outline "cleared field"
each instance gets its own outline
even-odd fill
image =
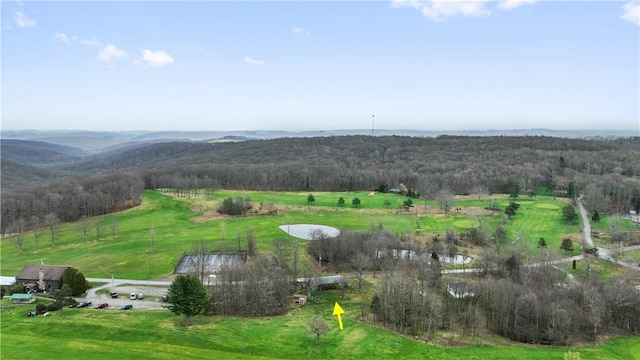
[[[397,208],[407,197],[380,193],[370,197],[368,192],[352,193],[314,193],[315,203],[307,204],[308,193],[288,193],[225,191],[216,192],[212,198],[194,199],[171,198],[156,191],[146,191],[142,206],[119,213],[91,219],[87,237],[83,236],[80,223],[63,224],[59,228],[59,234],[53,248],[48,229],[40,230],[38,250],[32,233],[26,233],[23,245],[23,255],[18,255],[18,247],[13,238],[5,236],[0,243],[1,259],[0,271],[4,275],[16,275],[25,264],[38,264],[41,260],[48,264],[70,264],[81,270],[88,277],[114,277],[137,279],[153,279],[171,275],[180,256],[197,242],[203,239],[210,248],[225,251],[246,249],[246,231],[254,232],[259,252],[271,252],[273,240],[287,236],[278,226],[286,224],[321,224],[335,227],[341,230],[363,230],[380,226],[395,233],[414,234],[444,234],[449,227],[464,233],[472,225],[483,223],[492,229],[502,222],[502,212],[485,210],[493,199],[466,199],[455,204],[460,210],[453,211],[448,218],[441,214],[434,202],[415,201],[415,206],[406,211]],[[567,236],[579,237],[579,224],[567,225],[562,222],[560,213],[563,202],[544,197],[523,200],[518,214],[505,223],[507,238],[501,246],[501,251],[512,247],[520,249],[522,241],[526,243],[525,251],[534,252],[539,238],[543,236],[550,248],[558,249],[563,238]],[[265,209],[265,214],[236,217],[225,217],[215,212],[218,203],[228,197],[251,197],[255,209]],[[497,207],[504,209],[510,200],[502,196],[495,196]],[[96,222],[100,223],[102,235],[100,242],[96,238]],[[357,197],[362,201],[359,207],[351,206],[351,199]],[[338,208],[337,199],[341,196],[345,198],[346,205]],[[266,210],[277,208],[276,214],[266,215]],[[574,254],[580,251],[579,242],[574,241],[576,248]],[[203,216],[196,209],[203,203]],[[383,205],[387,199],[392,205]]]
[[[35,306],[15,306],[3,301],[1,330],[2,342],[0,353],[2,359],[42,359],[45,353],[47,358],[82,359],[199,359],[206,358],[239,359],[346,358],[369,359],[391,358],[398,359],[560,359],[567,350],[579,351],[582,359],[640,359],[640,344],[637,337],[615,338],[602,346],[574,348],[515,345],[500,338],[484,339],[484,343],[497,345],[472,346],[472,339],[455,339],[456,348],[438,346],[359,322],[361,302],[359,294],[348,291],[343,298],[339,292],[319,292],[312,294],[322,299],[294,309],[287,316],[253,319],[197,316],[190,328],[184,329],[182,318],[165,311],[130,311],[83,309],[66,309],[63,314],[56,312],[49,317],[25,318],[24,310]],[[482,223],[493,228],[503,221],[501,212],[486,211],[492,199],[465,199],[456,205],[460,208],[447,217],[441,214],[433,202],[421,202],[407,212],[396,209],[406,198],[387,194],[370,198],[367,194],[314,193],[315,203],[307,204],[308,193],[274,193],[220,192],[210,199],[177,199],[152,191],[146,191],[140,208],[100,218],[104,235],[100,241],[95,240],[95,226],[85,239],[78,223],[60,225],[60,236],[52,248],[46,231],[41,231],[38,251],[30,233],[26,235],[22,256],[12,238],[1,239],[2,274],[14,275],[26,264],[39,263],[40,259],[49,264],[72,264],[90,277],[157,278],[171,274],[180,255],[201,239],[211,247],[223,250],[244,249],[247,229],[254,232],[260,251],[270,251],[274,240],[287,235],[277,227],[284,224],[325,224],[341,229],[365,230],[373,226],[381,226],[393,232],[415,234],[418,228],[423,234],[444,233],[450,226],[459,232]],[[525,233],[529,251],[539,251],[534,247],[539,237],[544,237],[550,247],[558,247],[563,236],[576,236],[579,225],[565,225],[560,218],[561,201],[540,197],[522,201],[519,213],[505,224],[509,236],[500,249],[522,248],[515,238]],[[277,208],[277,214],[236,217],[224,217],[215,213],[216,203],[227,197],[250,197],[256,207]],[[317,342],[305,324],[315,316],[324,317],[332,331]],[[335,300],[347,311],[344,317],[345,329],[340,331],[331,312]],[[599,276],[605,276],[614,270],[596,265]],[[499,196],[494,199],[502,209],[508,204],[508,199]],[[359,207],[351,206],[350,199],[357,196],[363,201]],[[336,206],[339,196],[345,197],[345,207]],[[205,204],[202,217],[197,209],[200,202]],[[383,205],[386,198],[396,203]],[[114,222],[116,231],[111,233]]]
[[[196,316],[190,328],[183,328],[183,319],[167,311],[130,311],[86,309],[66,309],[62,315],[56,311],[49,317],[24,317],[25,306],[7,308],[7,303],[3,301],[1,359],[40,359],[44,357],[55,359],[197,359],[210,358],[233,359],[333,359],[337,358],[364,359],[559,359],[569,350],[580,352],[581,359],[604,359],[619,360],[637,359],[640,354],[640,341],[632,337],[615,338],[601,346],[573,348],[517,345],[503,346],[486,345],[455,348],[445,348],[395,334],[386,330],[358,323],[359,305],[344,299],[341,303],[346,312],[344,316],[344,331],[339,329],[335,318],[330,315],[336,295],[324,291],[323,300],[294,309],[287,316],[252,319]],[[332,329],[317,342],[314,335],[308,331],[306,323],[314,316],[322,316]]]

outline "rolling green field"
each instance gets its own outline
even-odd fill
[[[560,347],[516,345],[489,345],[449,348],[430,344],[358,322],[359,305],[348,299],[338,299],[336,293],[320,292],[313,295],[322,295],[322,301],[295,308],[285,316],[251,319],[227,317],[196,316],[190,328],[183,327],[183,318],[166,311],[132,311],[84,309],[65,309],[63,313],[55,312],[50,316],[24,317],[24,310],[35,306],[20,305],[13,307],[4,300],[1,326],[2,340],[0,356],[4,359],[41,359],[43,355],[52,359],[197,359],[209,358],[232,359],[333,359],[337,358],[362,359],[561,359],[568,350],[579,352],[582,359],[640,359],[640,341],[633,337],[617,337],[600,346]],[[317,341],[305,324],[314,316],[321,316],[329,325],[332,330]],[[344,330],[340,330],[335,317],[331,316],[334,300],[339,300],[346,313],[343,318]]]
[[[424,241],[433,233],[444,234],[449,227],[463,233],[472,225],[476,226],[482,222],[492,229],[501,222],[502,213],[484,210],[492,200],[463,199],[455,204],[463,211],[453,211],[447,218],[438,210],[435,202],[414,201],[415,206],[407,212],[396,209],[406,198],[398,195],[380,194],[370,197],[368,192],[344,193],[314,193],[315,203],[307,203],[308,193],[287,193],[224,191],[216,192],[212,198],[200,199],[184,199],[169,197],[157,191],[145,191],[142,206],[119,213],[95,218],[89,222],[100,221],[103,236],[100,241],[96,240],[95,227],[90,224],[88,237],[83,236],[80,223],[61,224],[59,237],[52,246],[48,229],[41,229],[37,250],[32,232],[26,233],[21,256],[14,238],[5,236],[0,243],[1,261],[0,271],[4,275],[16,275],[24,265],[38,263],[71,265],[79,269],[88,277],[109,277],[139,279],[153,279],[171,275],[180,256],[201,239],[211,248],[222,251],[233,251],[246,248],[246,234],[249,229],[255,234],[259,252],[271,251],[273,240],[287,236],[278,226],[290,223],[324,224],[341,229],[363,230],[380,226],[395,233],[424,234]],[[526,243],[525,251],[534,252],[538,239],[543,236],[550,248],[558,249],[563,237],[573,234],[578,236],[579,224],[567,225],[562,222],[560,209],[565,203],[551,198],[540,197],[533,199],[522,199],[519,213],[506,223],[507,237],[500,250],[512,247],[523,248],[522,242]],[[228,197],[250,197],[255,209],[279,208],[277,214],[234,217],[221,217],[214,211],[218,203]],[[496,199],[499,208],[505,208],[509,201],[506,197],[499,195]],[[340,195],[346,199],[345,207],[338,207],[337,202]],[[357,196],[362,204],[356,208],[350,201]],[[206,209],[202,217],[197,208],[201,202]],[[579,242],[574,253],[580,253]],[[116,232],[112,232],[112,224],[116,224]],[[387,199],[392,205],[383,205]]]
[[[640,342],[637,337],[616,337],[602,345],[573,348],[532,346],[511,343],[501,338],[484,339],[484,343],[493,345],[472,346],[473,340],[457,339],[455,348],[418,341],[359,321],[361,300],[354,290],[348,290],[343,299],[338,292],[320,292],[312,294],[323,299],[294,309],[284,316],[255,319],[197,316],[190,328],[183,328],[183,318],[166,311],[130,311],[83,309],[66,309],[63,313],[55,312],[49,317],[25,318],[24,311],[35,305],[14,305],[2,300],[0,354],[2,359],[39,359],[43,357],[59,359],[200,359],[205,358],[240,359],[346,358],[369,359],[561,359],[566,350],[579,351],[582,359],[640,359]],[[110,277],[140,279],[155,279],[170,275],[180,255],[202,239],[212,248],[230,251],[245,247],[246,230],[251,229],[255,234],[260,251],[270,252],[273,240],[288,236],[277,227],[289,223],[311,223],[358,230],[381,226],[396,233],[419,234],[425,239],[434,233],[444,233],[450,226],[460,232],[481,222],[492,228],[502,221],[502,213],[483,210],[492,200],[460,199],[450,217],[440,214],[435,203],[420,201],[408,213],[395,209],[407,198],[385,194],[369,197],[369,193],[314,193],[315,203],[307,203],[308,193],[274,193],[222,191],[207,199],[174,199],[156,191],[146,191],[141,207],[99,218],[103,224],[103,239],[95,240],[95,227],[84,239],[78,223],[60,225],[60,237],[53,248],[47,231],[42,230],[37,251],[32,233],[26,235],[21,256],[13,238],[3,238],[1,244],[1,270],[3,275],[16,275],[25,264],[71,264],[90,277]],[[538,239],[543,236],[551,248],[558,248],[563,236],[577,236],[579,225],[565,225],[559,215],[564,202],[544,197],[522,199],[519,213],[505,224],[508,236],[501,249],[517,248],[535,252]],[[256,215],[230,218],[215,214],[216,204],[226,197],[251,197],[255,209],[279,208],[277,215]],[[322,316],[332,328],[318,343],[305,324],[315,316]],[[331,313],[335,301],[339,301],[346,312],[344,316],[345,329],[341,331]],[[509,203],[505,196],[496,196],[496,201],[502,209]],[[351,206],[353,197],[361,198],[361,207]],[[346,205],[338,208],[337,198],[345,197]],[[198,212],[199,202],[206,207],[202,217]],[[115,235],[110,231],[113,223],[117,224]],[[156,246],[151,245],[152,228]],[[383,205],[388,199],[392,205]]]

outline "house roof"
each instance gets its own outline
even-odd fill
[[[11,295],[10,299],[13,300],[28,300],[35,296],[32,294],[19,293],[15,293]]]
[[[39,272],[42,267],[44,274],[44,280],[52,280],[57,281],[61,280],[65,270],[71,267],[67,265],[57,265],[53,266],[45,265],[26,265],[15,279],[22,281],[27,280],[32,280],[36,281],[39,280]]]

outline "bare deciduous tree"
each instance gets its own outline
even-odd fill
[[[55,241],[58,236],[58,225],[60,224],[60,220],[56,214],[51,212],[52,213],[49,213],[45,216],[44,221],[45,225],[49,228],[50,232],[51,240],[52,247],[55,246]]]
[[[314,318],[308,322],[308,326],[311,332],[315,334],[316,336],[316,341],[319,341],[321,335],[327,334],[330,330],[329,326],[323,318],[319,317]]]
[[[477,199],[481,199],[488,195],[489,194],[489,190],[486,186],[481,184],[476,184],[478,185],[475,185],[469,190],[472,195],[474,195]]]
[[[19,250],[19,255],[22,255],[23,252],[24,234],[26,223],[23,218],[19,218],[8,227],[10,232],[15,239],[17,245]]]
[[[203,283],[208,277],[211,272],[211,267],[210,262],[211,252],[204,240],[201,239],[192,246],[190,253],[190,262],[189,266],[190,272],[196,276]]]
[[[34,215],[30,217],[30,222],[32,229],[34,238],[35,246],[35,250],[38,251],[38,242],[40,233],[41,225],[40,217]]]
[[[450,213],[454,205],[455,201],[455,196],[447,189],[442,189],[437,193],[436,200],[441,210],[444,212],[445,216],[449,216]]]

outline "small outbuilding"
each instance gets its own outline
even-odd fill
[[[307,302],[308,299],[307,295],[299,294],[294,294],[292,297],[292,302],[296,304],[303,305]]]
[[[14,303],[25,303],[25,304],[34,302],[36,298],[33,294],[17,293],[15,293],[11,295],[10,300]]]

